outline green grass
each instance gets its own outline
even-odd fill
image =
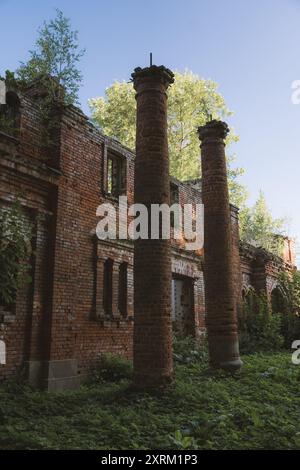
[[[300,449],[300,366],[291,365],[291,356],[287,353],[273,354],[258,354],[244,357],[244,367],[241,373],[235,377],[227,376],[223,373],[211,375],[204,364],[191,363],[176,366],[176,385],[161,397],[133,393],[129,388],[129,381],[123,380],[117,383],[99,382],[84,386],[79,391],[54,394],[38,392],[11,382],[0,386],[0,449],[178,449],[182,448],[199,449]]]

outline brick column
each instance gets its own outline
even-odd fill
[[[163,386],[172,381],[173,372],[172,349],[171,294],[171,253],[170,240],[150,240],[136,240],[134,246],[134,369],[136,386],[144,388],[153,388]],[[166,91],[168,87],[174,80],[173,73],[163,66],[153,66],[143,69],[137,68],[132,75],[137,101],[137,125],[134,193],[135,203],[141,203],[150,209],[151,204],[170,204],[169,169],[169,164],[167,134],[167,98]]]
[[[36,231],[35,244],[33,248],[32,280],[31,287],[32,296],[31,315],[27,315],[26,320],[26,327],[28,334],[28,345],[25,340],[25,355],[27,363],[29,383],[33,386],[40,386],[42,382],[43,366],[48,345],[44,338],[43,331],[48,328],[45,324],[45,313],[46,293],[48,285],[45,267],[48,254],[47,240],[49,228],[49,220],[52,215],[41,211],[34,214]]]
[[[210,362],[213,367],[222,368],[234,371],[240,368],[242,364],[239,355],[239,350],[237,326],[236,302],[234,284],[232,238],[225,152],[225,145],[224,141],[229,131],[227,124],[220,121],[211,121],[198,129],[201,145],[202,179],[202,195],[204,207],[204,266],[207,325],[210,357]]]

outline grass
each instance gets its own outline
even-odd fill
[[[13,382],[3,384],[0,388],[0,449],[185,449],[300,449],[300,392],[300,366],[291,365],[291,356],[287,353],[249,355],[243,358],[245,364],[241,373],[234,377],[222,373],[210,374],[202,361],[176,365],[176,385],[161,397],[133,393],[129,388],[130,380],[122,378],[119,382],[95,381],[75,392],[66,392],[55,395],[39,392]]]

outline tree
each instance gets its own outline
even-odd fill
[[[263,248],[278,255],[282,254],[285,219],[273,219],[272,215],[267,206],[264,194],[261,190],[259,196],[253,208],[245,209],[243,213],[243,218],[241,226],[241,237],[243,241]]]
[[[197,133],[197,127],[204,124],[208,119],[213,118],[223,119],[231,115],[222,96],[218,91],[218,85],[210,80],[205,80],[189,71],[183,73],[175,72],[175,82],[170,89],[168,95],[168,131],[170,162],[170,170],[171,174],[181,180],[193,179],[200,177],[200,158],[199,141]],[[93,121],[108,135],[116,138],[125,145],[134,150],[135,145],[136,117],[136,109],[135,94],[132,83],[116,82],[106,89],[105,96],[89,100]],[[245,171],[240,168],[231,168],[236,157],[232,156],[228,158],[229,176],[229,183],[232,203],[240,206],[246,202],[246,191],[238,181],[238,177]],[[226,144],[237,141],[237,137],[232,130]]]
[[[56,82],[59,86],[64,88],[64,100],[67,104],[78,102],[78,92],[82,77],[81,73],[77,66],[80,59],[83,55],[85,51],[79,49],[78,42],[78,32],[71,30],[70,20],[63,15],[62,11],[56,9],[56,17],[48,22],[44,22],[43,26],[38,30],[39,36],[36,42],[36,49],[29,51],[30,57],[27,63],[22,63],[17,71],[17,77],[22,81],[29,82],[38,77],[54,77]]]

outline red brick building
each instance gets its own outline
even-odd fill
[[[32,241],[31,274],[33,280],[18,292],[12,309],[0,305],[0,339],[6,348],[6,364],[0,364],[0,377],[4,378],[24,371],[31,383],[44,386],[49,390],[57,390],[68,387],[75,387],[103,352],[119,353],[130,357],[132,353],[133,311],[133,242],[125,239],[100,241],[96,236],[95,230],[99,219],[95,213],[100,203],[109,202],[117,207],[119,195],[127,195],[129,206],[133,201],[134,175],[134,153],[116,141],[101,134],[78,108],[69,106],[58,113],[59,127],[55,132],[55,144],[46,150],[42,142],[43,124],[38,105],[40,91],[38,81],[22,93],[7,89],[7,104],[1,110],[13,118],[18,131],[13,135],[0,131],[1,188],[0,195],[1,207],[9,206],[18,196],[27,217],[34,225],[34,236]],[[205,293],[203,273],[203,251],[193,252],[185,249],[185,240],[172,241],[172,317],[174,329],[182,334],[191,334],[201,338],[205,331]],[[285,260],[250,246],[240,246],[237,209],[232,206],[232,225],[234,269],[237,303],[241,304],[242,292],[251,287],[267,290],[269,296],[276,285],[276,279],[279,271],[292,268],[294,256],[290,241],[286,241]],[[170,178],[171,202],[201,204],[201,180],[183,182]]]

